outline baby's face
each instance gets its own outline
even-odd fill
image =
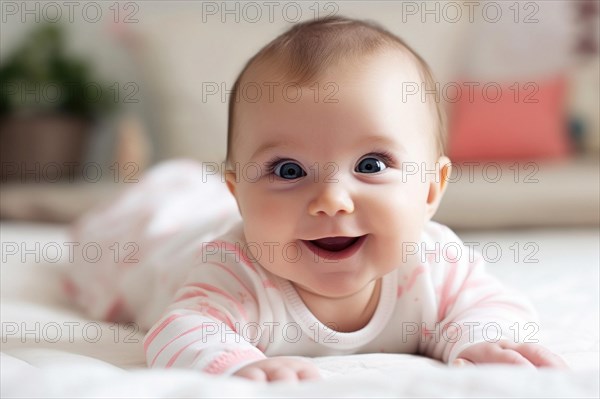
[[[434,121],[431,110],[419,97],[402,99],[403,82],[421,82],[416,68],[398,54],[390,54],[352,66],[339,67],[313,84],[302,89],[301,96],[291,87],[284,98],[281,83],[274,87],[272,99],[268,95],[268,75],[249,79],[263,88],[260,101],[252,103],[241,97],[236,118],[237,136],[232,158],[238,174],[226,174],[228,186],[236,198],[243,219],[246,239],[254,249],[252,253],[261,265],[274,274],[291,281],[297,289],[331,298],[347,297],[364,289],[369,283],[407,262],[402,249],[409,243],[418,243],[423,226],[434,212],[442,192],[432,172],[425,174],[424,168],[434,170],[436,162],[433,137]],[[323,257],[316,255],[307,241],[334,236],[364,237],[350,249],[341,252],[317,250]],[[265,165],[274,160],[275,171],[271,173]],[[290,101],[297,95],[301,97],[297,102]]]

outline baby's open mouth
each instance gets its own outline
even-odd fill
[[[305,245],[309,249],[319,257],[334,260],[340,260],[352,256],[362,245],[367,235],[355,237],[337,236],[339,237],[329,237],[313,240],[301,240]]]
[[[319,248],[334,252],[337,252],[345,249],[356,243],[360,237],[328,237],[315,240],[310,240],[310,242]]]

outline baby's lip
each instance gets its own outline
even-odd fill
[[[303,241],[314,241],[326,239],[344,238],[347,239],[359,238],[366,234],[361,235],[341,234],[334,234],[336,235],[326,236],[322,236],[314,238],[304,239],[300,239]]]
[[[339,244],[345,242],[344,241],[350,245],[338,250],[328,250],[320,247],[315,244],[315,241],[319,241],[321,239],[315,240],[301,240],[308,249],[319,257],[331,260],[341,260],[352,256],[361,248],[367,235],[360,236],[345,236],[325,237],[322,239],[326,240],[330,239],[333,240],[338,239]],[[331,243],[335,245],[335,242]]]

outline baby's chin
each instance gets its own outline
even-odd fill
[[[375,286],[375,280],[369,281],[363,284],[359,284],[355,278],[353,282],[336,281],[324,281],[325,279],[320,278],[317,282],[310,284],[289,280],[292,285],[301,296],[306,295],[314,299],[329,300],[345,300],[349,299],[365,290],[372,292]]]

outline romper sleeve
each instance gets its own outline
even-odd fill
[[[252,335],[251,329],[246,329],[247,323],[257,323],[259,312],[256,287],[260,280],[253,265],[241,251],[238,243],[226,240],[216,240],[204,244],[184,285],[177,292],[172,303],[157,323],[155,323],[144,338],[144,349],[149,367],[173,367],[194,369],[213,374],[230,375],[249,363],[266,358],[262,351],[258,349]]]
[[[486,263],[480,252],[467,248],[462,241],[448,228],[442,225],[437,225],[441,231],[440,248],[448,249],[453,247],[457,249],[452,256],[441,256],[438,261],[429,262],[434,293],[433,308],[429,310],[419,346],[419,352],[427,356],[439,359],[446,363],[452,363],[465,348],[481,341],[496,342],[502,339],[521,343],[526,336],[528,326],[535,328],[539,317],[528,299],[515,291],[504,287],[498,279],[486,272]]]

